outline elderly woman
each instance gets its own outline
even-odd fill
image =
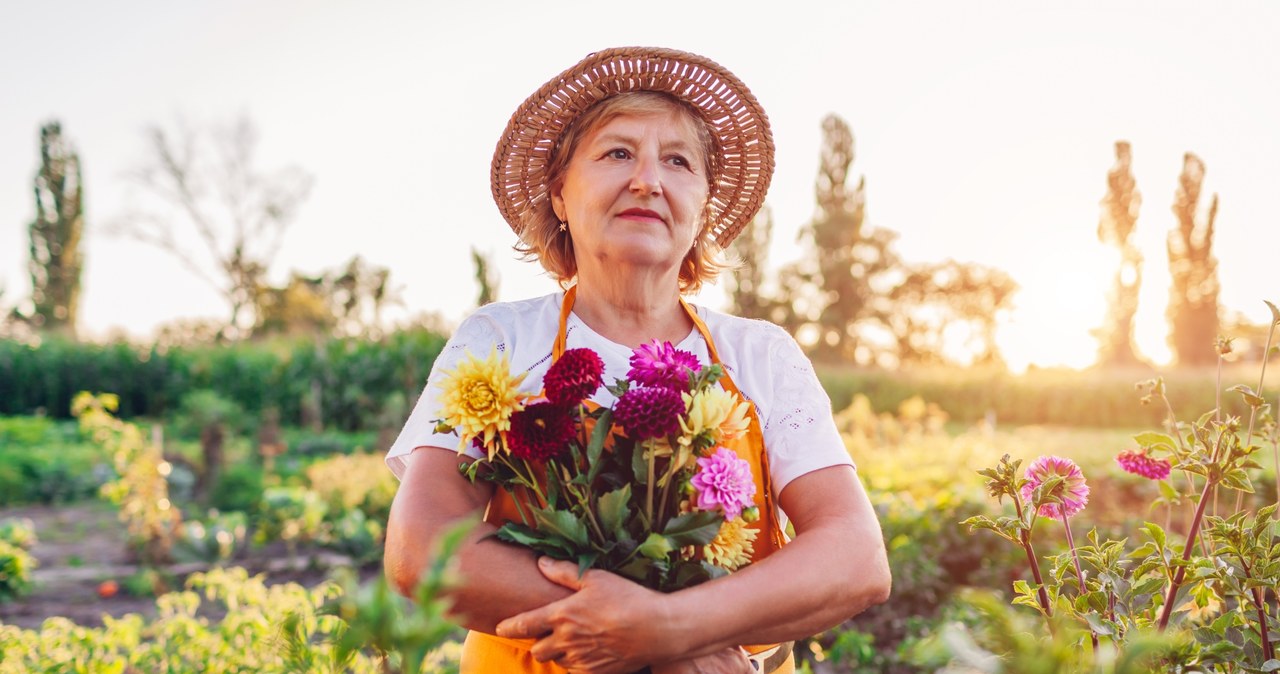
[[[519,107],[497,146],[491,183],[499,208],[519,239],[517,249],[539,262],[566,290],[542,298],[484,306],[461,324],[435,363],[424,393],[386,460],[401,482],[388,525],[385,569],[401,591],[410,594],[439,534],[461,519],[489,513],[458,553],[460,582],[451,592],[456,616],[470,630],[462,654],[462,672],[690,672],[793,672],[789,642],[829,628],[888,597],[890,577],[878,522],[832,420],[830,402],[793,337],[774,325],[691,306],[682,299],[720,272],[719,255],[757,212],[771,179],[773,146],[767,118],[746,86],[719,65],[693,54],[652,47],[598,51],[550,81]],[[554,359],[567,348],[590,347],[604,360],[606,382],[625,375],[633,347],[655,340],[669,342],[725,369],[724,386],[733,387],[752,403],[748,450],[759,469],[757,503],[771,515],[758,521],[781,546],[763,546],[751,565],[727,576],[670,594],[660,594],[606,571],[592,570],[580,577],[575,564],[548,560],[490,537],[504,512],[491,484],[459,475],[456,437],[436,433],[441,377],[467,353],[503,352],[533,392]],[[609,406],[613,396],[602,387],[592,401]],[[780,531],[788,519],[795,531],[788,542]]]

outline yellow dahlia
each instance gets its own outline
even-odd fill
[[[686,393],[682,394],[687,410],[686,415],[680,420],[681,429],[687,437],[693,437],[705,431],[712,431],[712,440],[714,444],[721,444],[732,440],[742,435],[749,425],[748,412],[750,403],[741,400],[737,395],[718,387],[714,387],[692,394]]]
[[[704,558],[711,564],[733,571],[749,563],[753,552],[753,543],[759,532],[749,527],[742,518],[727,521],[722,525],[715,539],[703,548]]]
[[[516,390],[526,374],[512,375],[506,356],[499,357],[495,347],[487,358],[482,360],[469,353],[452,371],[446,372],[442,386],[442,417],[444,422],[455,429],[460,437],[459,452],[463,451],[474,438],[481,438],[491,459],[497,448],[494,437],[509,430],[512,414],[523,409],[524,403],[530,396]]]

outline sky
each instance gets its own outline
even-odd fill
[[[552,292],[555,284],[512,252],[513,236],[492,202],[488,176],[493,147],[510,114],[535,88],[591,51],[614,46],[658,45],[700,53],[724,65],[750,86],[770,117],[777,145],[777,168],[768,200],[776,222],[769,264],[774,269],[805,254],[795,235],[812,217],[822,118],[834,112],[850,122],[858,147],[852,175],[866,177],[868,224],[898,231],[897,251],[908,261],[960,260],[1003,268],[1022,286],[997,338],[1011,366],[1086,366],[1097,352],[1090,331],[1101,323],[1117,254],[1095,238],[1100,206],[1117,139],[1133,143],[1133,170],[1144,201],[1134,239],[1146,258],[1136,337],[1139,351],[1157,363],[1169,360],[1164,312],[1169,292],[1164,238],[1175,223],[1171,208],[1184,152],[1194,151],[1208,166],[1204,192],[1221,196],[1214,248],[1220,263],[1221,304],[1260,323],[1270,316],[1262,300],[1278,301],[1276,262],[1280,230],[1280,4],[1165,2],[655,2],[617,6],[601,2],[483,3],[196,0],[52,1],[0,7],[0,279],[6,301],[29,294],[26,227],[35,214],[31,192],[41,123],[57,118],[84,162],[87,222],[82,325],[92,337],[123,333],[146,339],[159,324],[177,319],[226,316],[218,293],[167,254],[111,233],[109,225],[142,199],[126,176],[146,161],[145,129],[153,125],[207,127],[247,115],[260,131],[259,170],[298,166],[314,177],[314,187],[285,238],[272,278],[338,267],[354,254],[389,268],[404,300],[399,316],[435,312],[456,323],[476,301],[470,248],[492,255],[501,278],[500,299],[515,300]],[[713,286],[694,301],[723,309],[724,291]]]

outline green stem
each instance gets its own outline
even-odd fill
[[[653,504],[655,472],[655,454],[651,448],[645,447],[648,453],[647,466],[646,505],[646,514],[651,527],[654,526],[653,509]]]
[[[1078,552],[1074,543],[1073,537],[1068,518],[1065,511],[1059,505],[1059,509],[1066,533],[1066,536],[1073,559],[1078,581],[1078,595],[1083,596],[1086,592],[1084,575],[1083,574]],[[1091,628],[1090,631],[1091,640],[1095,655],[1097,654],[1099,643],[1097,635]]]
[[[1251,591],[1259,621],[1259,635],[1263,650],[1264,661],[1274,659],[1274,647],[1270,642],[1267,623],[1267,613],[1261,589],[1254,586]],[[1242,555],[1240,561],[1247,580],[1252,580],[1250,570]]]

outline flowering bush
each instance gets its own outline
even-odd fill
[[[1161,499],[1171,520],[1173,505],[1186,504],[1190,509],[1183,535],[1147,521],[1129,537],[1109,540],[1090,530],[1085,546],[1075,544],[1069,521],[1087,505],[1088,491],[1084,476],[1071,460],[1041,456],[1020,476],[1020,462],[1005,456],[996,467],[981,471],[991,496],[1012,501],[1013,516],[968,518],[970,530],[986,529],[1024,549],[1033,582],[1016,581],[1014,604],[1036,608],[1059,640],[1072,633],[1077,647],[1088,637],[1095,666],[1114,659],[1116,650],[1131,656],[1142,650],[1145,665],[1163,671],[1278,671],[1280,667],[1275,651],[1280,622],[1274,600],[1280,587],[1280,540],[1275,503],[1252,510],[1243,498],[1254,491],[1249,472],[1261,469],[1254,457],[1265,440],[1280,466],[1280,435],[1271,406],[1260,396],[1267,366],[1264,358],[1257,388],[1241,385],[1226,390],[1239,393],[1250,410],[1248,421],[1222,413],[1222,403],[1190,424],[1176,420],[1162,378],[1140,383],[1144,403],[1160,403],[1169,412],[1165,432],[1143,432],[1133,438],[1138,448],[1123,451],[1115,459],[1125,472],[1161,482]],[[1052,559],[1045,574],[1032,544],[1032,531],[1041,517],[1061,520],[1069,551]],[[1280,310],[1268,303],[1274,317],[1264,353],[1271,354],[1271,339],[1280,320]],[[1185,479],[1185,492],[1168,481],[1177,472]],[[1228,354],[1229,340],[1219,340],[1219,354]]]
[[[486,457],[462,468],[469,478],[492,481],[512,496],[521,521],[505,523],[496,534],[501,540],[528,547],[551,557],[576,561],[583,568],[604,568],[663,591],[676,590],[738,569],[750,562],[760,527],[750,525],[760,517],[754,502],[756,487],[749,462],[724,445],[747,431],[749,404],[717,384],[724,374],[719,365],[703,366],[693,354],[654,341],[633,351],[627,378],[607,388],[617,399],[611,408],[596,408],[585,401],[603,386],[603,361],[589,349],[566,350],[543,377],[543,395],[532,396],[518,392],[524,375],[512,375],[505,359],[493,352],[485,359],[470,357],[445,377],[439,430],[458,433],[460,450],[472,446],[481,449]]]

